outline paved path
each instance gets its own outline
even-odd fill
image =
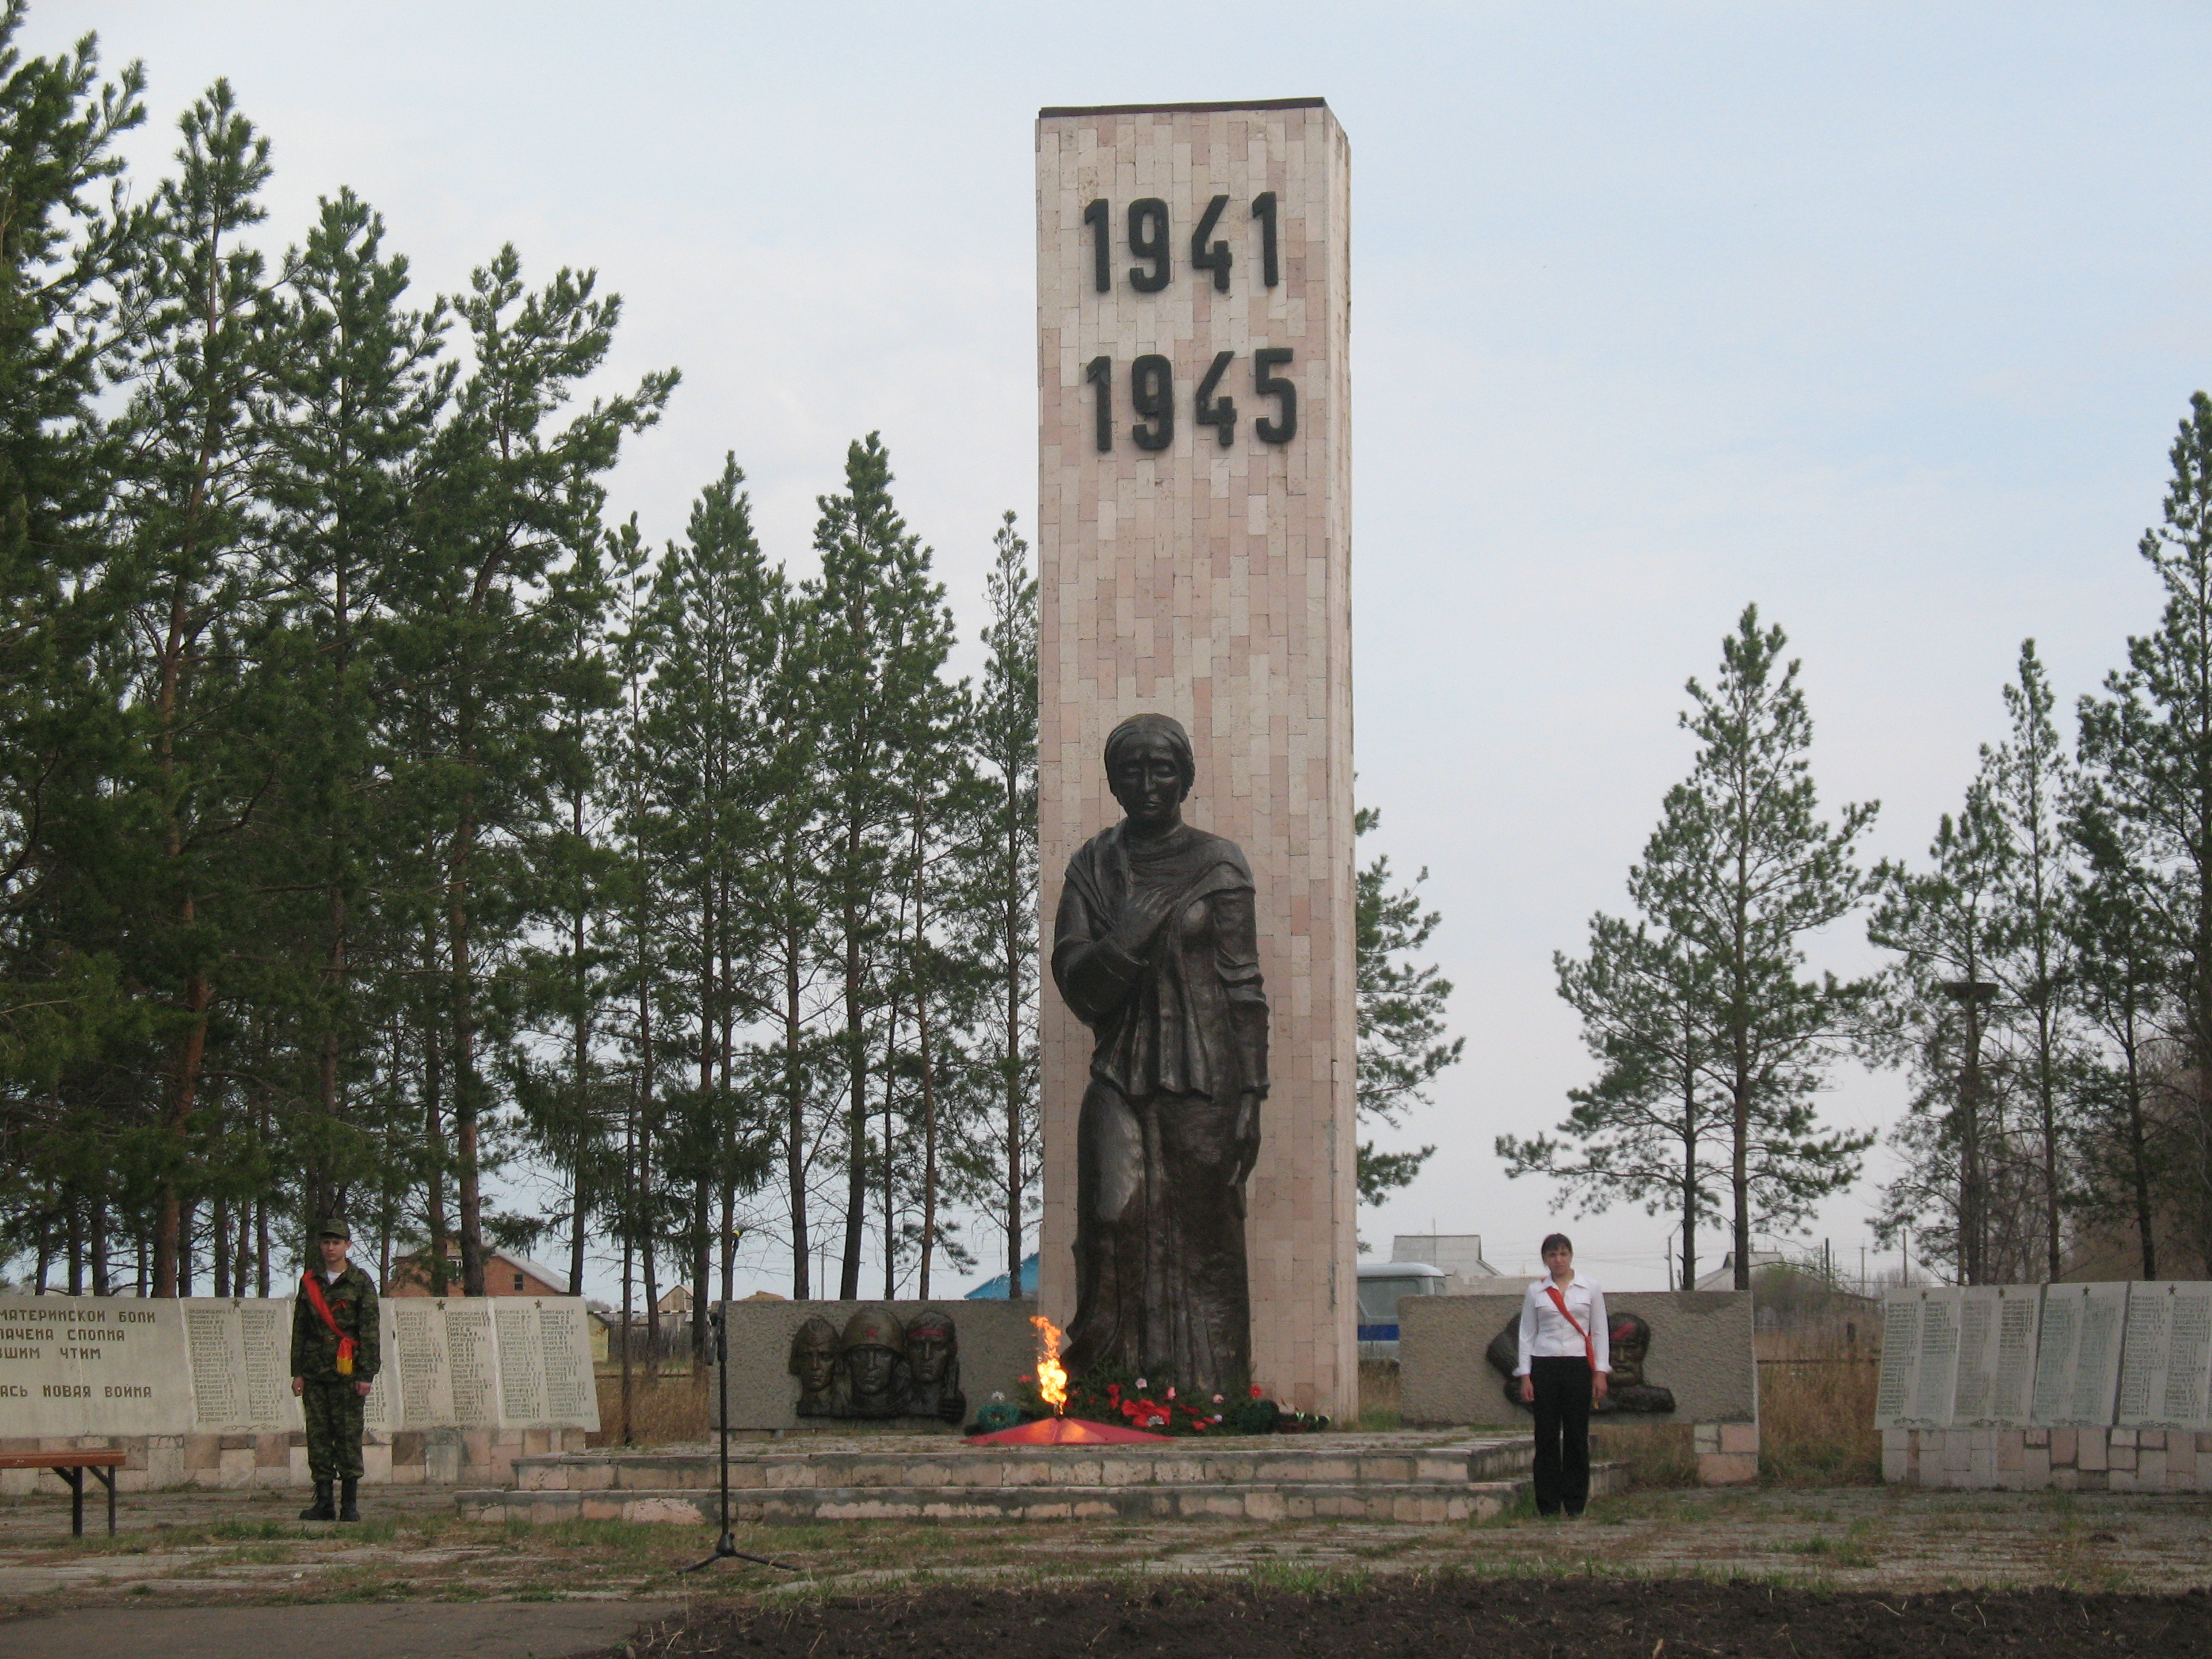
[[[641,1626],[678,1610],[678,1602],[629,1601],[601,1603],[345,1604],[175,1608],[104,1607],[80,1609],[54,1616],[0,1621],[0,1648],[14,1659],[116,1659],[116,1656],[158,1656],[158,1659],[271,1659],[275,1656],[330,1655],[335,1659],[552,1659],[603,1648],[627,1638]]]

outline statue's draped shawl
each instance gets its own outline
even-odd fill
[[[1226,1099],[1267,1083],[1234,1038],[1222,1004],[1258,994],[1259,968],[1249,920],[1253,878],[1243,852],[1230,841],[1183,824],[1157,838],[1132,838],[1117,823],[1084,844],[1068,863],[1053,958],[1055,979],[1068,1004],[1097,1033],[1091,1073],[1131,1099],[1165,1094]],[[1111,937],[1132,896],[1163,890],[1170,897],[1162,923],[1134,957],[1122,951]],[[1189,906],[1227,893],[1249,896],[1236,909],[1243,926],[1206,927],[1200,951],[1188,950],[1182,918]]]

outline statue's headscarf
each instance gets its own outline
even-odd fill
[[[1106,770],[1111,775],[1118,757],[1132,743],[1148,738],[1164,738],[1169,744],[1187,789],[1195,781],[1194,750],[1186,729],[1173,717],[1163,714],[1149,713],[1131,716],[1116,726],[1105,740],[1103,756]]]

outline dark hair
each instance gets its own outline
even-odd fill
[[[1195,781],[1194,750],[1186,729],[1171,716],[1153,713],[1133,715],[1117,725],[1104,741],[1103,757],[1107,774],[1112,775],[1117,755],[1133,743],[1145,738],[1164,738],[1168,741],[1187,791]]]
[[[1573,1246],[1568,1237],[1564,1234],[1554,1232],[1546,1237],[1540,1246],[1540,1255],[1547,1255],[1556,1249],[1563,1249],[1571,1253]]]

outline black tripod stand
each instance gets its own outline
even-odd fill
[[[793,1565],[736,1549],[730,1522],[729,1443],[730,1431],[727,1392],[727,1346],[724,1310],[719,1307],[710,1310],[708,1317],[714,1328],[719,1398],[720,1451],[720,1536],[713,1554],[698,1563],[678,1571],[686,1574],[699,1571],[720,1560],[735,1559],[787,1571],[803,1570]]]

